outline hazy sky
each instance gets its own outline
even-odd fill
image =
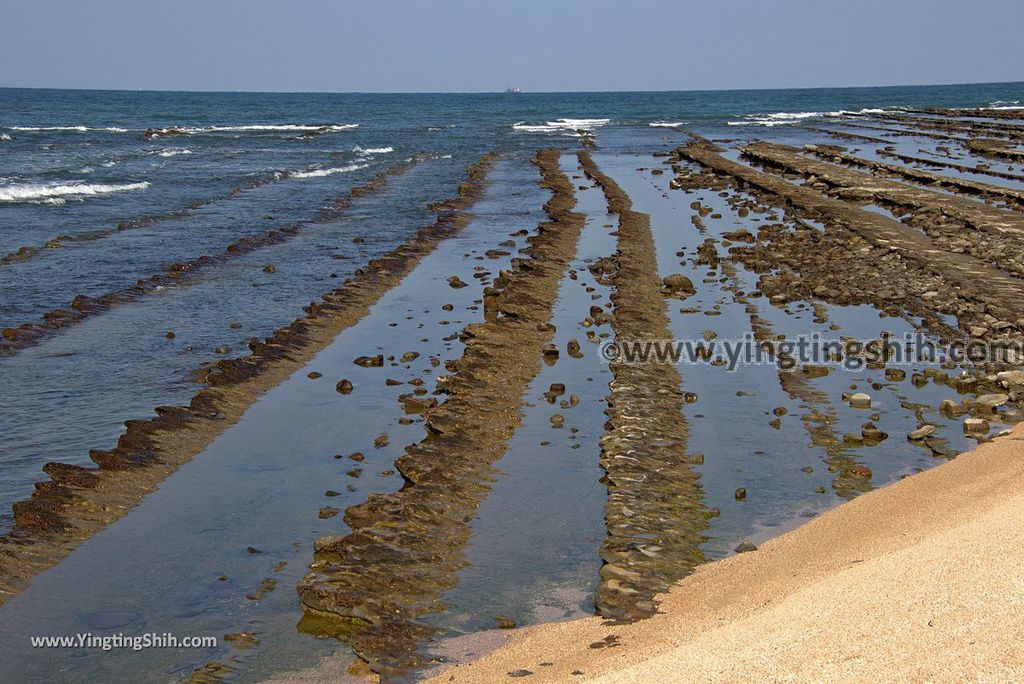
[[[1024,1],[1015,0],[524,0],[95,0],[0,0],[0,86],[207,90],[332,91],[496,91],[515,84],[529,91],[600,90],[656,90],[951,83],[1024,80]]]

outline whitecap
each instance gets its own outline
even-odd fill
[[[394,148],[390,146],[373,148],[363,148],[356,146],[351,150],[355,153],[363,155],[385,154],[394,152]]]
[[[300,179],[322,177],[340,173],[345,173],[367,168],[368,165],[353,164],[349,166],[320,169],[315,169],[304,171],[290,173],[292,177]]]
[[[226,132],[302,132],[319,131],[325,129],[330,132],[335,132],[354,129],[359,127],[359,123],[348,123],[344,124],[250,124],[228,125],[216,125],[201,127],[189,127],[180,129],[186,132],[191,133]]]
[[[72,126],[14,126],[10,127],[11,130],[31,132],[42,132],[46,131],[61,132],[82,132],[95,131],[119,133],[128,132],[128,129],[117,127],[89,127],[81,125],[76,125]]]
[[[156,152],[159,156],[164,157],[171,157],[181,155],[188,155],[192,154],[192,151],[186,148],[165,148],[167,149],[160,150]]]
[[[0,133],[0,140],[7,141],[13,140],[9,134],[5,133]]]
[[[553,121],[548,121],[543,124],[528,124],[522,121],[512,124],[512,129],[520,132],[533,133],[556,133],[566,135],[579,135],[579,131],[591,131],[595,128],[608,124],[610,119],[581,119],[564,118]]]
[[[655,122],[650,122],[648,125],[651,127],[655,127],[674,128],[682,126],[688,122],[671,122],[657,121]]]
[[[150,187],[150,182],[143,181],[118,185],[110,184],[96,184],[74,183],[44,185],[40,184],[25,184],[0,187],[0,201],[9,202],[46,202],[70,196],[92,196],[120,192],[146,189]]]

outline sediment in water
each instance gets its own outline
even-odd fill
[[[126,421],[127,430],[114,449],[89,452],[96,468],[49,462],[43,468],[50,480],[38,483],[31,499],[14,504],[14,529],[0,539],[0,605],[17,592],[38,572],[57,563],[86,538],[123,516],[175,469],[202,451],[218,434],[237,421],[260,395],[298,371],[344,329],[356,324],[383,295],[398,284],[442,240],[458,232],[470,219],[469,209],[482,196],[488,170],[499,155],[488,153],[468,168],[468,182],[459,185],[457,198],[437,206],[441,212],[434,223],[419,230],[416,235],[384,256],[371,261],[340,286],[305,308],[306,314],[263,341],[251,341],[249,356],[218,362],[206,376],[207,387],[197,392],[188,406],[158,407],[153,419]]]
[[[601,581],[594,602],[601,616],[617,620],[636,620],[657,612],[655,597],[705,560],[699,549],[708,521],[695,460],[686,454],[688,429],[683,410],[682,379],[673,363],[627,363],[621,356],[609,362],[614,377],[609,386],[606,432],[601,438],[601,464],[607,474],[608,500],[606,507],[607,535],[600,552],[605,563],[601,569]],[[579,158],[586,175],[596,181],[605,193],[610,212],[619,216],[617,253],[610,259],[613,313],[610,319],[617,341],[649,339],[668,340],[672,338],[648,215],[633,211],[629,197],[613,179],[601,172],[589,154],[581,151]]]
[[[494,475],[493,462],[500,458],[522,417],[523,395],[540,369],[543,351],[554,335],[549,323],[561,283],[573,258],[585,218],[572,210],[576,202],[572,184],[560,170],[558,150],[540,151],[534,159],[543,177],[542,185],[555,192],[544,208],[550,220],[541,223],[524,251],[526,258],[514,258],[510,271],[502,273],[485,295],[485,322],[468,325],[461,334],[466,347],[452,374],[437,381],[447,400],[424,412],[428,435],[423,441],[410,446],[394,464],[407,483],[398,493],[373,495],[365,502],[347,509],[343,518],[351,533],[317,540],[311,571],[297,586],[305,616],[299,626],[305,632],[344,637],[373,670],[389,676],[428,662],[416,650],[435,630],[419,619],[441,608],[441,595],[456,583],[456,572],[465,565],[463,550],[472,532],[469,522],[488,490],[486,480]]]

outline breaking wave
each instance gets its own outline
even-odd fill
[[[386,154],[389,153],[394,152],[394,148],[390,146],[373,148],[363,148],[356,146],[352,151],[357,154],[364,155]]]
[[[370,165],[364,164],[353,164],[349,166],[320,169],[315,169],[298,172],[293,172],[289,175],[294,178],[314,178],[327,176],[339,173],[346,173],[366,168]]]
[[[999,110],[1011,110],[1024,109],[1024,104],[1019,100],[1014,100],[1012,101],[996,101],[990,102],[988,107],[982,109]]]
[[[118,133],[128,132],[129,129],[114,127],[89,127],[81,125],[75,126],[44,126],[40,127],[18,126],[13,126],[9,128],[16,131],[35,132],[51,131],[60,132],[83,132],[94,131]]]
[[[112,193],[147,189],[151,186],[149,182],[140,182],[116,185],[112,184],[93,184],[75,183],[51,185],[33,184],[12,185],[0,188],[0,202],[34,202],[63,203],[65,197],[77,197],[103,195]]]
[[[651,127],[676,128],[684,125],[688,122],[680,121],[682,122],[673,122],[658,121],[654,122],[650,122],[648,125]]]
[[[512,129],[519,132],[532,133],[540,133],[570,135],[579,135],[578,131],[589,131],[609,123],[610,119],[580,119],[563,118],[553,121],[549,121],[544,124],[528,124],[524,122],[518,122],[511,125]]]
[[[181,155],[188,155],[192,154],[192,151],[186,148],[167,148],[156,152],[159,156],[164,157],[171,157]]]
[[[882,114],[894,110],[879,108],[865,108],[860,110],[841,110],[829,112],[779,112],[767,114],[753,114],[744,116],[742,121],[727,121],[728,126],[762,126],[769,127],[794,124],[811,119],[818,119],[867,114]]]

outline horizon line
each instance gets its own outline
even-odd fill
[[[1024,80],[1016,81],[989,81],[950,83],[929,83],[829,86],[788,86],[733,88],[682,89],[672,90],[651,89],[631,90],[522,90],[513,94],[503,90],[453,91],[387,91],[275,90],[237,90],[203,89],[194,90],[170,88],[165,89],[131,88],[28,86],[14,86],[0,85],[0,90],[37,90],[105,92],[235,94],[312,95],[483,95],[506,94],[524,95],[539,94],[604,94],[627,93],[658,93],[745,92],[800,90],[860,90],[884,88],[958,87],[967,86],[1024,84]]]

